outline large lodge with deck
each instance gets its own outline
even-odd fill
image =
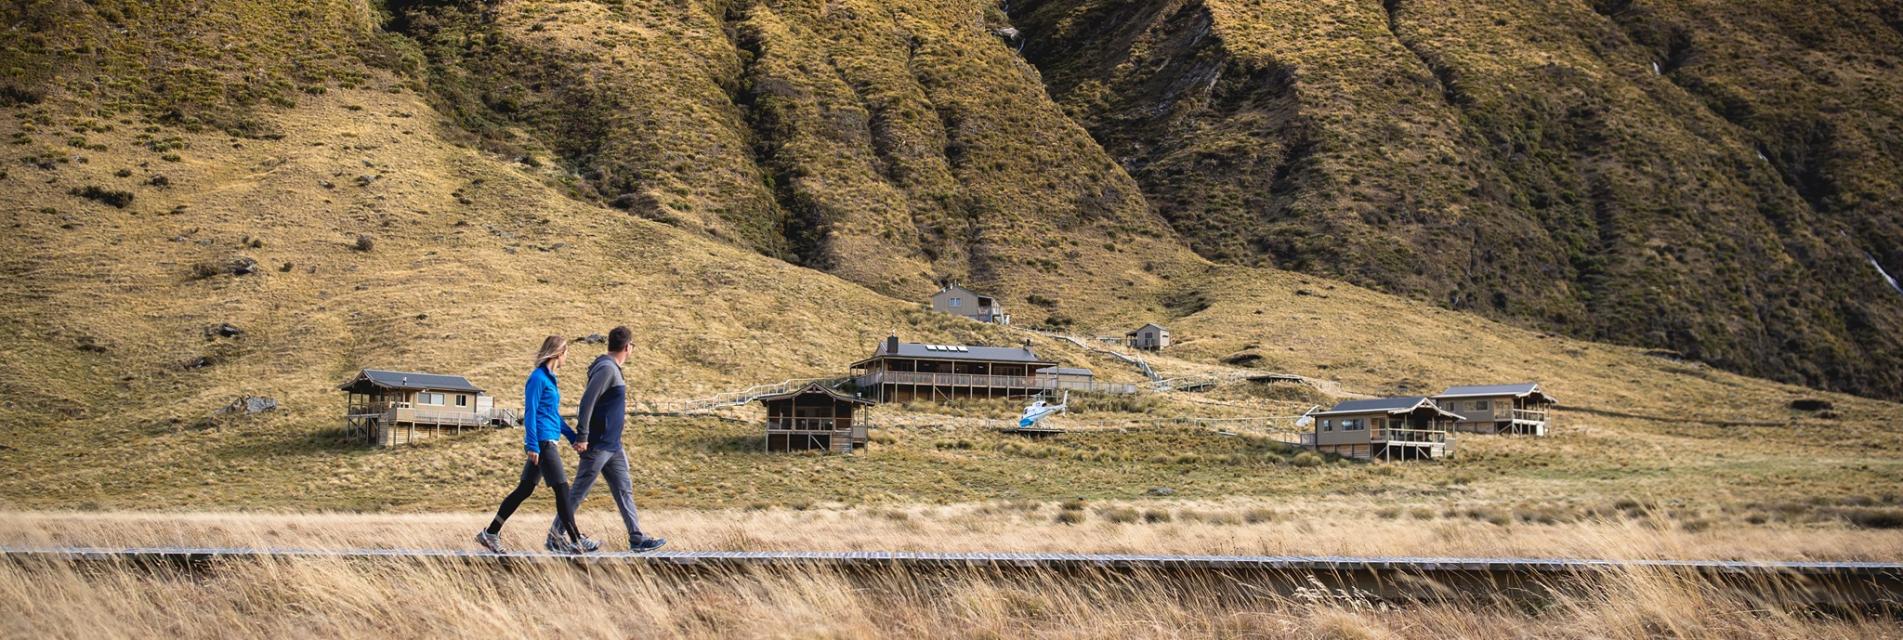
[[[1054,376],[1040,374],[1057,367],[1058,363],[1041,359],[1028,347],[999,347],[903,343],[896,337],[888,337],[873,355],[852,365],[852,377],[861,393],[879,402],[938,401],[962,399],[1033,396],[1053,388]]]
[[[1057,363],[1039,358],[1027,343],[1020,347],[1005,347],[904,343],[894,336],[886,339],[871,356],[851,365],[851,378],[860,394],[877,402],[944,401],[979,398],[1022,397],[1073,390],[1083,392],[1125,394],[1137,392],[1136,384],[1099,382],[1088,369],[1060,367]]]

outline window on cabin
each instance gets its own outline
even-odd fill
[[[962,301],[961,297],[951,297],[948,302],[948,306],[952,308],[957,308],[961,307]]]
[[[1385,429],[1386,425],[1386,419],[1382,418],[1375,418],[1371,420],[1371,426],[1376,429]]]
[[[456,398],[456,405],[460,407],[467,407],[468,399],[466,395],[457,395]]]
[[[1477,411],[1490,411],[1490,401],[1486,400],[1473,401],[1473,409]]]
[[[417,404],[434,405],[439,406],[444,404],[444,394],[423,392],[417,394]]]
[[[1333,423],[1332,419],[1324,419],[1321,423],[1323,431],[1333,431]]]
[[[1346,431],[1361,430],[1364,426],[1363,419],[1344,419],[1342,422],[1342,428]]]

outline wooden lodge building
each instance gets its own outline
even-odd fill
[[[383,446],[412,442],[443,434],[447,430],[459,431],[496,424],[512,424],[515,419],[511,413],[493,408],[493,398],[462,376],[364,369],[354,378],[338,388],[346,393],[345,431],[348,437]]]
[[[1304,435],[1303,441],[1318,451],[1365,460],[1439,459],[1452,456],[1451,428],[1462,417],[1442,409],[1430,398],[1416,396],[1343,401],[1327,411],[1311,414],[1314,432]]]
[[[1464,417],[1455,424],[1456,430],[1483,433],[1502,433],[1544,436],[1548,433],[1552,409],[1557,400],[1542,391],[1537,383],[1526,382],[1512,384],[1465,386],[1453,386],[1432,398],[1441,406]]]
[[[1137,384],[1098,382],[1090,369],[1058,367],[1057,363],[1039,358],[1027,343],[1020,347],[1005,347],[904,343],[894,336],[886,339],[871,356],[851,365],[851,378],[861,395],[880,403],[922,400],[937,402],[979,398],[1023,397],[1052,392],[1071,391],[1118,394],[1137,393]]]
[[[1042,373],[1058,364],[1037,357],[1027,344],[1022,347],[1001,347],[902,343],[896,336],[887,338],[873,355],[851,365],[853,379],[861,393],[880,402],[904,402],[916,400],[940,401],[961,399],[1032,396],[1054,388],[1054,377]]]
[[[960,316],[979,322],[1006,325],[1010,324],[1010,316],[994,297],[979,294],[956,284],[947,283],[931,297],[930,303],[933,311]]]
[[[863,448],[868,441],[868,424],[863,415],[854,415],[874,403],[870,400],[844,394],[816,383],[792,391],[758,398],[766,410],[766,450],[772,451],[819,450],[825,452],[850,453],[856,448]]]

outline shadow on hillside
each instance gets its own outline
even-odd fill
[[[434,443],[449,443],[465,438],[480,437],[487,429],[465,429],[459,433],[453,430],[441,431],[418,429],[414,439],[408,441],[404,434],[398,434],[397,444],[387,447],[380,447],[364,440],[362,436],[352,437],[341,427],[305,432],[283,432],[246,434],[250,437],[218,447],[218,455],[235,458],[269,459],[274,457],[372,453],[401,447],[424,446]]]
[[[759,433],[736,434],[709,434],[705,436],[684,440],[679,443],[687,449],[712,453],[761,453],[765,451],[765,439],[764,432]]]

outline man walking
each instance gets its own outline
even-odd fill
[[[632,333],[626,326],[619,326],[608,332],[608,353],[595,359],[588,369],[586,386],[581,398],[576,432],[569,436],[580,457],[572,491],[572,503],[578,510],[598,475],[606,480],[629,537],[629,549],[639,553],[661,548],[667,541],[644,535],[638,526],[629,468],[621,440],[626,420],[626,387],[621,367],[630,356]],[[553,538],[559,534],[559,518],[548,534]]]

